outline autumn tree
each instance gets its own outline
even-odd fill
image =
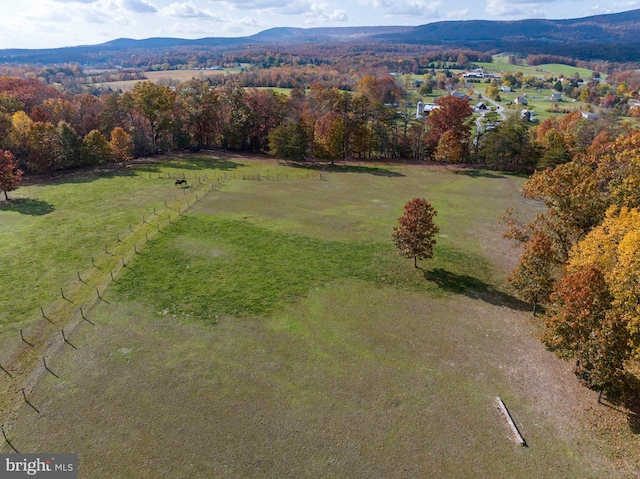
[[[399,226],[393,228],[392,239],[396,247],[401,255],[410,258],[414,257],[414,265],[417,269],[417,259],[428,259],[433,257],[433,248],[436,242],[436,234],[440,231],[433,221],[437,213],[431,204],[422,198],[414,198],[404,205],[404,215],[398,218]]]
[[[266,150],[269,142],[269,133],[283,122],[286,115],[286,96],[271,90],[265,90],[251,89],[247,91],[245,99],[246,103],[249,108],[249,113],[247,121],[247,132],[249,147],[254,151],[258,152]]]
[[[111,139],[109,143],[111,148],[113,160],[118,164],[122,163],[123,168],[126,163],[132,159],[132,154],[134,146],[131,136],[121,127],[116,127],[111,133]]]
[[[575,373],[582,382],[589,388],[601,391],[614,391],[621,385],[625,362],[630,357],[629,336],[623,316],[612,306],[613,298],[610,293],[603,273],[597,266],[590,264],[563,278],[552,295],[550,311],[546,319],[547,329],[543,337],[545,344],[560,356],[576,360]]]
[[[169,131],[171,127],[172,117],[174,112],[175,94],[172,90],[165,86],[159,86],[152,82],[146,81],[136,83],[131,91],[134,109],[146,120],[150,133],[152,150],[155,154],[163,145],[161,139],[163,134]]]
[[[176,107],[180,118],[190,137],[191,144],[199,147],[214,146],[220,133],[220,120],[219,116],[220,94],[207,83],[200,80],[194,79],[177,85]]]
[[[538,305],[547,301],[553,290],[556,279],[557,254],[548,235],[541,231],[536,231],[529,240],[524,243],[518,265],[507,279],[516,290],[521,298],[532,305],[534,316]]]
[[[5,200],[9,200],[7,193],[16,189],[22,180],[23,173],[17,166],[15,159],[10,151],[0,151],[0,189],[4,192]]]
[[[26,140],[26,146],[28,155],[27,159],[27,163],[32,171],[39,173],[47,172],[51,174],[55,171],[60,168],[58,134],[55,126],[52,123],[34,122],[29,127]]]
[[[569,271],[575,271],[593,264],[603,272],[607,287],[612,297],[612,306],[626,324],[630,338],[630,344],[635,355],[640,355],[640,283],[638,279],[640,275],[640,209],[611,206],[608,211],[602,223],[595,228],[580,242],[576,245],[569,260],[568,267]]]
[[[608,203],[600,188],[596,174],[592,168],[579,162],[573,161],[558,166],[554,168],[534,173],[524,186],[523,197],[542,201],[548,209],[555,211],[567,225],[585,234],[601,222],[607,209]]]
[[[426,140],[432,148],[436,148],[442,135],[447,131],[451,131],[450,136],[467,149],[469,145],[473,110],[471,108],[468,100],[452,95],[437,98],[436,103],[440,108],[433,109],[429,115],[426,122],[429,129]]]
[[[435,152],[435,156],[438,161],[449,163],[457,163],[462,162],[466,155],[464,144],[460,143],[452,130],[447,130],[440,138]]]
[[[80,155],[82,164],[87,165],[101,165],[108,162],[111,158],[112,154],[112,150],[109,143],[99,130],[92,130],[83,138]]]
[[[341,158],[343,154],[344,138],[345,131],[344,124],[341,117],[336,112],[328,112],[319,118],[316,123],[314,135],[315,155],[320,158],[331,160],[332,164],[336,160]]]

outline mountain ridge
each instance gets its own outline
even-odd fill
[[[640,9],[625,12],[590,16],[572,19],[533,19],[502,21],[484,20],[442,21],[415,26],[401,26],[318,27],[312,28],[286,27],[274,27],[246,37],[205,37],[198,39],[188,39],[165,37],[141,39],[120,38],[96,45],[83,45],[46,49],[0,49],[0,63],[85,63],[105,60],[112,53],[144,50],[153,53],[161,49],[186,49],[213,48],[222,51],[240,46],[275,46],[283,48],[312,43],[337,43],[402,44],[452,48],[466,48],[484,51],[514,51],[524,55],[532,53],[553,54],[571,56],[585,60],[601,59],[615,61],[640,61]]]

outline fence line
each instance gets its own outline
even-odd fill
[[[11,383],[7,386],[7,390],[15,390],[16,385],[22,381],[18,396],[6,412],[2,427],[3,436],[10,447],[17,452],[6,433],[11,431],[11,427],[22,407],[27,404],[39,413],[38,409],[30,402],[28,398],[44,374],[48,372],[57,377],[48,366],[45,358],[53,359],[64,345],[77,349],[70,340],[71,336],[81,323],[95,324],[84,314],[90,311],[100,302],[109,303],[101,296],[100,287],[105,291],[111,281],[115,281],[130,260],[142,251],[137,248],[136,239],[144,245],[161,233],[162,229],[172,225],[171,212],[175,212],[179,215],[201,200],[223,182],[231,180],[269,181],[322,179],[321,171],[315,174],[305,173],[276,173],[275,179],[267,169],[266,174],[256,172],[224,174],[215,178],[209,178],[208,174],[189,176],[184,173],[167,172],[166,177],[159,173],[157,179],[191,180],[191,184],[183,190],[183,197],[174,196],[173,201],[164,199],[165,210],[158,212],[154,205],[152,216],[142,215],[142,222],[134,228],[131,223],[127,232],[116,232],[113,245],[105,244],[103,260],[97,262],[95,256],[91,256],[91,269],[82,273],[77,271],[78,284],[73,288],[67,288],[67,297],[61,286],[60,295],[65,304],[47,309],[71,318],[61,329],[59,323],[45,314],[44,307],[40,308],[42,319],[47,320],[48,328],[37,324],[34,344],[29,343],[24,337],[22,327],[20,331],[21,340],[31,346],[27,359],[36,364],[29,375],[25,368],[18,372],[8,370],[6,365],[0,364],[0,369],[8,376]],[[73,300],[80,294],[87,298],[87,293],[81,291],[92,285],[88,282],[96,276],[100,276],[89,299],[78,302],[82,305],[77,307]],[[145,178],[144,172],[132,171],[132,178],[136,177]],[[148,179],[154,179],[150,171]],[[117,261],[117,256],[121,256],[121,262]],[[146,220],[153,217],[153,221]]]
[[[37,323],[30,329],[35,329],[35,339],[32,344],[25,339],[22,327],[20,331],[20,339],[31,346],[26,358],[20,353],[25,347],[19,348],[18,353],[22,362],[36,363],[29,375],[26,366],[20,371],[10,371],[8,365],[0,363],[0,367],[11,383],[7,385],[7,391],[16,390],[16,386],[22,381],[18,396],[5,412],[3,424],[3,434],[10,433],[12,424],[23,406],[27,404],[39,412],[28,398],[43,375],[51,370],[44,358],[53,358],[65,344],[75,347],[70,341],[70,337],[80,324],[87,322],[93,325],[92,321],[86,317],[85,312],[91,311],[98,302],[108,303],[100,293],[100,289],[106,290],[110,281],[117,281],[117,277],[136,254],[140,254],[144,245],[161,233],[162,229],[172,225],[170,213],[176,209],[181,214],[214,190],[214,184],[205,174],[203,183],[201,177],[197,178],[198,184],[188,186],[189,193],[172,202],[165,201],[166,211],[158,212],[154,206],[154,221],[148,221],[146,215],[142,215],[142,222],[134,228],[130,224],[128,233],[121,235],[118,231],[110,248],[106,243],[102,260],[92,256],[89,273],[77,271],[78,283],[75,288],[67,288],[66,296],[64,289],[60,287],[60,298],[65,304],[55,306],[47,305],[48,317],[44,311],[44,307],[40,308],[41,315],[51,327],[45,327]],[[51,318],[54,314],[69,317],[69,307],[75,308],[70,320],[61,328],[59,322]],[[92,291],[91,296],[78,302],[79,306],[74,302],[80,294],[84,299],[89,295],[81,290],[91,286]],[[97,285],[92,286],[88,282],[97,277]],[[5,435],[6,442],[15,450],[14,446]],[[216,183],[221,185],[221,178],[217,178]],[[122,259],[122,264],[116,259],[119,255]],[[57,332],[53,336],[52,327]],[[142,245],[138,250],[138,244]]]

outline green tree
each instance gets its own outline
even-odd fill
[[[92,130],[84,137],[81,148],[81,162],[85,165],[102,165],[109,162],[112,156],[112,151],[109,143],[99,130]]]
[[[191,139],[191,144],[199,147],[214,146],[218,139],[220,132],[220,97],[217,91],[211,88],[210,84],[201,80],[194,79],[178,85],[176,103],[178,113]]]
[[[478,154],[487,165],[500,169],[532,172],[538,160],[539,153],[535,146],[529,140],[529,132],[527,127],[516,112],[510,114],[493,129],[485,131],[480,138]]]
[[[60,167],[59,160],[60,156],[59,153],[58,132],[53,124],[46,122],[34,122],[29,127],[27,134],[26,142],[27,154],[27,163],[32,171],[39,173],[49,172],[51,175]]]
[[[136,83],[131,91],[134,109],[146,120],[149,129],[152,149],[154,153],[163,147],[161,139],[163,134],[167,133],[172,128],[172,116],[174,111],[175,97],[175,93],[167,87],[163,86],[159,86],[152,82],[146,81]]]
[[[80,166],[80,152],[82,141],[73,128],[67,122],[60,122],[57,128],[58,140],[58,145],[59,163],[62,169]]]
[[[9,202],[8,192],[16,189],[22,180],[23,173],[17,166],[15,159],[10,151],[0,151],[0,188],[4,193],[5,199]]]
[[[403,216],[398,218],[399,226],[393,228],[392,240],[401,255],[410,258],[414,258],[414,265],[417,269],[417,259],[428,259],[433,257],[433,248],[436,243],[436,235],[439,231],[433,220],[437,213],[431,204],[422,198],[414,198],[405,204]]]
[[[289,123],[291,124],[282,125],[273,129],[269,135],[269,146],[270,154],[284,158],[293,161],[305,161],[309,148],[309,139],[306,131],[303,126],[298,123]]]
[[[428,81],[425,81],[420,87],[418,91],[418,92],[421,96],[425,96],[430,95],[433,93],[433,83]]]

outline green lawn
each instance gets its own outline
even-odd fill
[[[552,73],[557,76],[562,75],[567,78],[573,78],[575,73],[580,77],[586,80],[590,79],[594,71],[589,69],[567,65],[554,63],[555,64],[541,64],[536,67],[540,69]]]
[[[140,167],[136,177],[103,176],[81,182],[63,181],[16,190],[15,196],[35,201],[41,216],[0,208],[0,222],[11,218],[11,227],[0,230],[1,245],[9,238],[13,247],[40,242],[29,262],[13,267],[27,275],[51,254],[62,254],[48,263],[63,284],[74,284],[75,269],[95,255],[109,286],[84,314],[91,323],[83,320],[48,361],[49,370],[28,393],[31,406],[15,408],[6,429],[13,446],[21,452],[50,451],[79,453],[81,477],[341,478],[474,477],[555,478],[626,477],[607,457],[607,445],[586,426],[593,396],[576,383],[566,365],[544,350],[532,334],[528,307],[513,298],[503,279],[517,256],[501,238],[500,215],[512,204],[533,215],[536,206],[519,198],[522,178],[494,172],[357,164],[338,165],[318,171],[230,156],[223,158],[192,157]],[[394,251],[389,236],[405,201],[422,195],[435,205],[440,232],[434,258],[417,269]],[[153,221],[142,222],[125,238],[129,222],[162,203],[171,192],[177,195],[166,209],[176,215],[169,224],[167,217],[137,254],[131,252],[132,242],[154,231]],[[496,395],[505,400],[528,443],[527,449],[514,444],[495,406]],[[111,237],[110,250],[127,249],[126,265],[110,283],[100,245]],[[206,183],[185,195],[167,177],[169,173],[215,180],[214,190],[205,194]],[[13,295],[33,295],[33,305],[57,294],[52,278],[43,294],[18,285]],[[27,312],[2,325],[14,331],[19,322],[32,330],[47,322]],[[42,346],[37,354],[27,355],[10,370],[17,376],[40,361]],[[18,385],[5,393],[5,405],[20,397]],[[121,247],[112,237],[123,231]],[[80,291],[75,306],[85,300]]]

